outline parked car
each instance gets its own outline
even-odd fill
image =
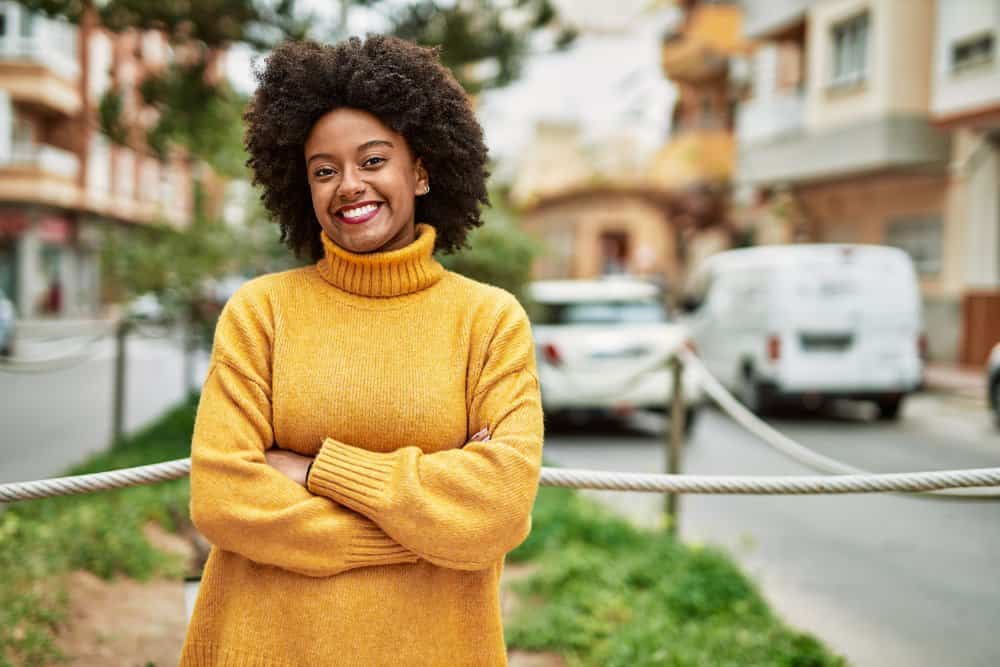
[[[665,306],[662,291],[653,284],[629,278],[614,278],[601,280],[558,280],[533,282],[528,288],[537,312],[533,324],[542,397],[546,413],[550,416],[599,414],[605,416],[624,416],[637,409],[669,410],[672,398],[672,377],[664,362],[674,350],[685,344],[688,338],[683,326],[672,320]],[[688,429],[694,424],[703,396],[692,373],[684,373],[684,391]]]
[[[762,415],[780,403],[792,399],[814,404],[837,397],[876,401],[883,419],[897,419],[905,396],[921,387],[926,341],[923,335],[921,302],[916,274],[909,256],[899,249],[884,246],[803,244],[752,248],[723,252],[709,258],[694,274],[685,304],[692,333],[705,367],[755,412]]]
[[[15,309],[11,301],[1,289],[0,292],[0,356],[8,357],[12,355],[13,351],[15,318]]]
[[[997,426],[1000,429],[1000,341],[994,347],[988,361],[987,368],[987,383],[989,399]]]

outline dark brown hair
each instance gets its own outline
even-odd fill
[[[306,254],[317,260],[322,256],[321,229],[313,211],[303,153],[305,140],[318,118],[342,106],[368,112],[405,138],[414,156],[420,158],[429,175],[430,193],[416,199],[416,221],[433,225],[437,231],[436,249],[451,253],[464,245],[468,231],[481,225],[481,206],[489,203],[486,186],[488,154],[481,129],[464,90],[439,60],[437,52],[394,37],[374,35],[365,39],[353,38],[334,45],[322,45],[312,42],[285,42],[267,57],[265,66],[256,73],[259,85],[243,117],[247,124],[245,142],[254,183],[262,188],[262,201],[281,228],[281,239],[299,256]]]

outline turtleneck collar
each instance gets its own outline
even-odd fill
[[[345,250],[329,239],[325,233],[321,233],[325,256],[317,262],[317,270],[326,281],[343,291],[363,297],[397,297],[420,291],[436,283],[446,271],[433,257],[436,235],[435,227],[419,223],[416,227],[416,239],[404,248],[383,253],[357,254]]]

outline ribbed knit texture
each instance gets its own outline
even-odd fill
[[[314,266],[257,278],[240,289],[227,304],[218,324],[210,369],[201,397],[192,445],[191,514],[197,527],[213,545],[181,660],[184,666],[490,666],[506,664],[497,588],[504,555],[527,537],[541,463],[542,418],[530,328],[522,307],[507,293],[446,271],[433,258],[434,228],[420,224],[416,241],[399,251],[355,256],[324,238],[326,257]],[[305,490],[267,465],[264,453],[272,445],[316,457]],[[483,426],[492,434],[488,443],[467,442]]]

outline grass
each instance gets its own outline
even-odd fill
[[[513,585],[524,602],[507,629],[507,645],[525,650],[558,652],[566,656],[570,665],[612,667],[725,667],[729,666],[832,667],[847,664],[809,635],[792,630],[773,614],[755,587],[724,552],[716,549],[688,546],[662,533],[639,530],[571,490],[543,487],[534,510],[534,529],[525,543],[509,556],[510,561],[533,561],[540,567],[532,576]]]
[[[155,549],[144,536],[141,528],[152,520],[169,530],[176,530],[187,521],[189,488],[187,479],[172,482],[78,496],[69,496],[12,504],[0,517],[0,572],[4,572],[0,593],[0,667],[34,667],[64,660],[53,639],[68,608],[64,577],[74,570],[86,570],[108,580],[120,574],[144,581],[155,575],[182,577],[184,565],[178,558]],[[113,450],[92,457],[68,470],[66,474],[82,474],[188,457],[195,407],[193,400],[175,408],[150,427],[123,442]]]
[[[724,667],[728,666],[829,667],[845,664],[810,636],[793,631],[773,615],[753,585],[727,556],[718,550],[686,546],[664,535],[640,530],[572,491],[543,487],[533,512],[533,530],[527,541],[511,554],[508,560],[537,563],[538,571],[515,586],[525,602],[507,629],[508,645],[519,648],[560,652],[573,665],[611,667]],[[182,576],[184,564],[154,548],[145,538],[142,527],[152,520],[168,530],[177,530],[188,522],[189,483],[185,480],[87,495],[62,497],[11,505],[0,517],[0,667],[37,667],[64,660],[53,639],[68,610],[64,577],[79,568],[108,579],[123,574],[143,581],[153,576]],[[141,433],[67,471],[76,475],[188,457],[195,412],[194,400],[177,407]]]

